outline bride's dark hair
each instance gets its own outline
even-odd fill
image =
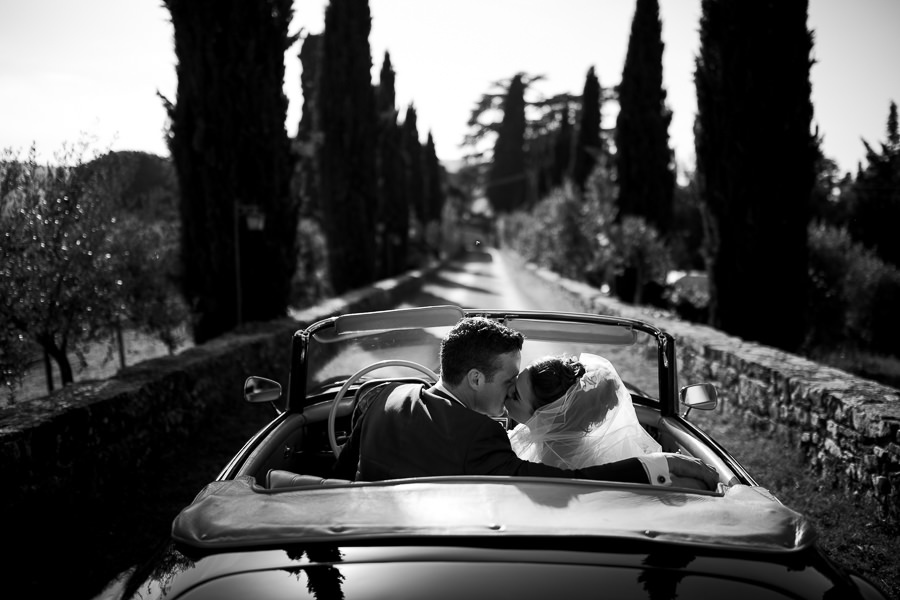
[[[585,374],[585,368],[575,357],[555,356],[548,356],[532,363],[527,369],[530,374],[532,386],[536,400],[541,404],[538,408],[558,399],[579,379]]]

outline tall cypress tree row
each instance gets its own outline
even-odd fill
[[[395,75],[391,62],[389,53],[385,52],[376,95],[376,106],[378,114],[378,147],[377,151],[379,186],[379,209],[377,228],[381,233],[379,247],[379,277],[390,277],[405,270],[408,243],[409,215],[408,193],[402,147],[403,140],[402,131],[397,122],[398,112],[395,106]]]
[[[290,197],[290,183],[294,166],[289,139],[284,125],[288,102],[283,92],[284,53],[295,40],[287,33],[292,16],[291,0],[265,0],[261,2],[164,0],[173,22],[178,81],[176,103],[166,106],[171,123],[167,140],[178,177],[181,193],[183,291],[194,313],[193,336],[198,344],[229,330],[242,321],[273,319],[286,313],[296,254],[297,203]],[[249,215],[264,216],[264,232],[249,229]]]
[[[375,276],[375,218],[377,185],[375,151],[377,129],[374,96],[370,72],[372,63],[369,42],[371,19],[368,0],[331,0],[326,9],[321,72],[320,104],[323,138],[321,157],[321,204],[322,224],[328,240],[329,270],[334,291],[339,294],[372,281]]]
[[[808,204],[815,181],[816,144],[811,129],[812,115],[810,74],[813,40],[807,25],[807,2],[703,0],[700,33],[701,46],[695,72],[698,106],[695,140],[700,193],[705,205],[711,291],[711,324],[729,333],[793,351],[802,340],[806,297]]]
[[[509,212],[528,205],[528,176],[526,171],[525,150],[525,137],[526,125],[524,91],[521,73],[513,77],[502,105],[503,116],[494,148],[492,164],[488,176],[487,196],[494,210],[498,212]]]
[[[603,150],[601,136],[601,90],[599,81],[592,66],[586,76],[582,97],[581,108],[578,120],[578,130],[572,157],[571,173],[573,182],[583,191],[585,183]]]
[[[619,192],[618,201],[620,216],[633,215],[642,217],[664,235],[671,229],[675,175],[668,135],[671,113],[665,105],[666,93],[663,87],[662,57],[663,53],[662,31],[658,0],[637,0],[626,58],[619,90],[619,110],[615,132],[616,152],[615,159]]]

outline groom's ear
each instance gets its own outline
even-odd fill
[[[477,369],[473,368],[467,372],[466,377],[466,381],[468,385],[471,389],[476,390],[483,384],[486,379],[483,373]]]

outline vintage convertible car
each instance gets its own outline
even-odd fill
[[[707,383],[679,387],[675,338],[648,323],[616,317],[532,311],[465,310],[449,305],[343,315],[321,321],[293,335],[291,376],[286,391],[272,379],[248,377],[243,394],[248,402],[275,403],[279,415],[253,437],[173,523],[171,547],[156,562],[135,571],[120,590],[125,598],[452,598],[575,598],[605,596],[615,598],[884,598],[872,584],[836,565],[817,548],[811,524],[757,484],[727,451],[687,419],[690,410],[714,408],[717,391]],[[384,381],[435,381],[441,337],[464,315],[494,318],[525,334],[522,363],[547,354],[590,352],[610,359],[629,388],[640,423],[668,451],[698,457],[716,468],[721,478],[715,491],[582,480],[479,476],[435,477],[366,482],[332,479],[332,468],[346,438],[356,399]]]

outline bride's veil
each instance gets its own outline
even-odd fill
[[[610,361],[597,355],[582,353],[578,359],[585,368],[585,374],[570,387],[562,397],[537,410],[526,423],[518,425],[510,434],[511,445],[520,458],[562,468],[571,469],[606,463],[661,450],[660,446],[640,425],[632,403],[630,394]]]

